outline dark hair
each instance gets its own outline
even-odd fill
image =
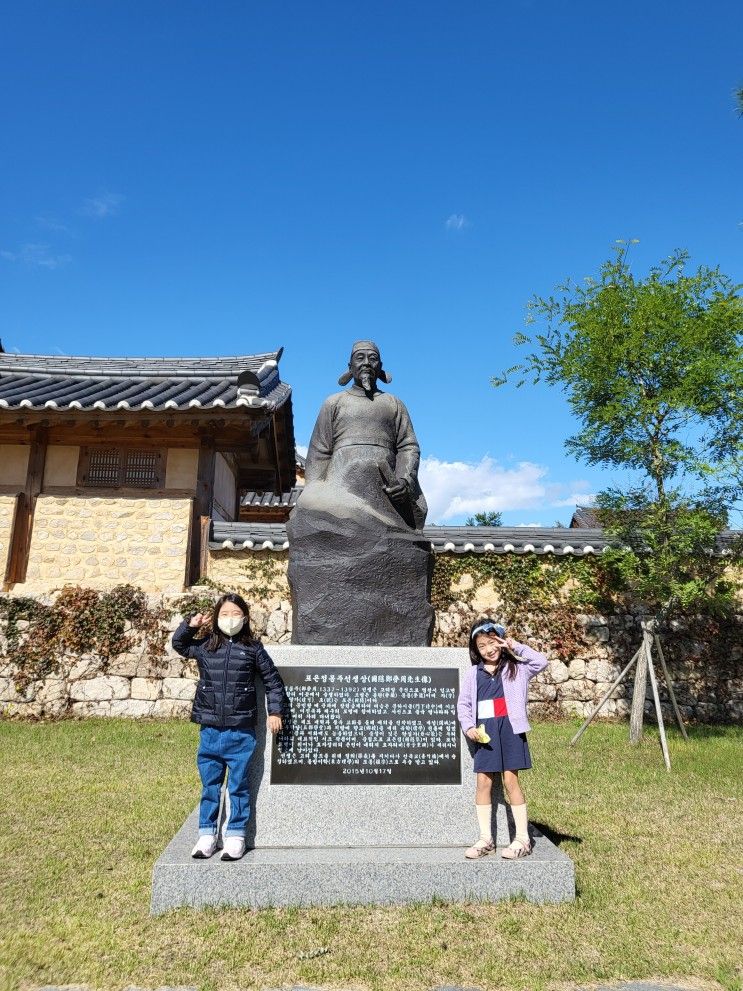
[[[501,648],[498,665],[496,669],[496,673],[505,671],[510,681],[515,677],[516,665],[522,663],[505,643]],[[471,625],[468,643],[469,654],[472,665],[478,665],[483,659],[476,645],[476,635],[489,635],[482,632],[475,634],[475,630],[482,625],[497,622],[488,617],[481,617]]]
[[[254,643],[255,639],[252,634],[249,619],[249,606],[242,596],[236,593],[224,593],[217,601],[214,606],[210,622],[211,633],[205,646],[208,651],[212,652],[216,651],[226,638],[220,629],[217,622],[219,613],[223,605],[227,602],[237,605],[243,612],[245,616],[245,621],[240,631],[233,639],[245,643]]]

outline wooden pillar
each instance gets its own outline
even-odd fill
[[[196,494],[193,500],[189,544],[189,552],[186,581],[186,585],[192,585],[200,578],[206,576],[208,560],[208,541],[213,501],[215,466],[215,438],[209,434],[201,437],[198,461]]]
[[[282,483],[283,485],[277,430],[276,420],[277,414],[274,413],[270,422],[270,429],[272,441],[273,454],[276,468],[276,490],[280,496],[283,492]]]
[[[34,429],[32,434],[25,487],[19,498],[17,503],[4,584],[6,589],[14,583],[24,582],[26,578],[36,502],[42,488],[48,438],[48,429],[43,426]]]

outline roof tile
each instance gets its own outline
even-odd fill
[[[291,392],[290,387],[280,381],[277,365],[282,354],[278,352],[230,357],[154,358],[104,358],[0,353],[0,408],[68,408],[113,410],[120,408],[180,409],[248,406],[272,410],[284,405]],[[238,394],[237,376],[245,370],[253,371],[259,382],[258,395]]]

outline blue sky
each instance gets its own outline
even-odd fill
[[[286,347],[281,376],[294,387],[296,438],[306,444],[321,400],[332,390],[355,338],[375,338],[414,421],[425,461],[422,475],[434,521],[456,523],[478,508],[500,509],[507,524],[569,521],[574,501],[622,478],[569,459],[561,445],[575,428],[562,395],[545,387],[493,390],[489,377],[517,359],[511,336],[522,328],[526,302],[564,279],[594,273],[617,237],[640,238],[632,263],[638,273],[679,246],[743,282],[743,122],[736,114],[731,91],[743,81],[743,6],[737,2],[539,2],[270,2],[27,2],[4,6],[0,48],[0,154],[0,335],[6,348],[28,353],[107,354],[232,354]]]

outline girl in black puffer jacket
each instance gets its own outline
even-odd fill
[[[269,732],[280,733],[286,696],[282,679],[262,644],[253,638],[249,626],[247,602],[237,594],[227,593],[216,602],[211,620],[211,635],[197,639],[200,628],[208,621],[200,612],[181,624],[173,635],[173,647],[182,656],[195,659],[200,670],[191,719],[201,725],[197,762],[202,784],[199,818],[199,839],[192,852],[193,858],[211,857],[217,848],[217,833],[221,790],[226,774],[230,809],[222,856],[223,861],[239,859],[245,852],[245,831],[250,812],[248,767],[256,745],[255,729],[257,710],[255,675],[259,674],[265,686]]]

